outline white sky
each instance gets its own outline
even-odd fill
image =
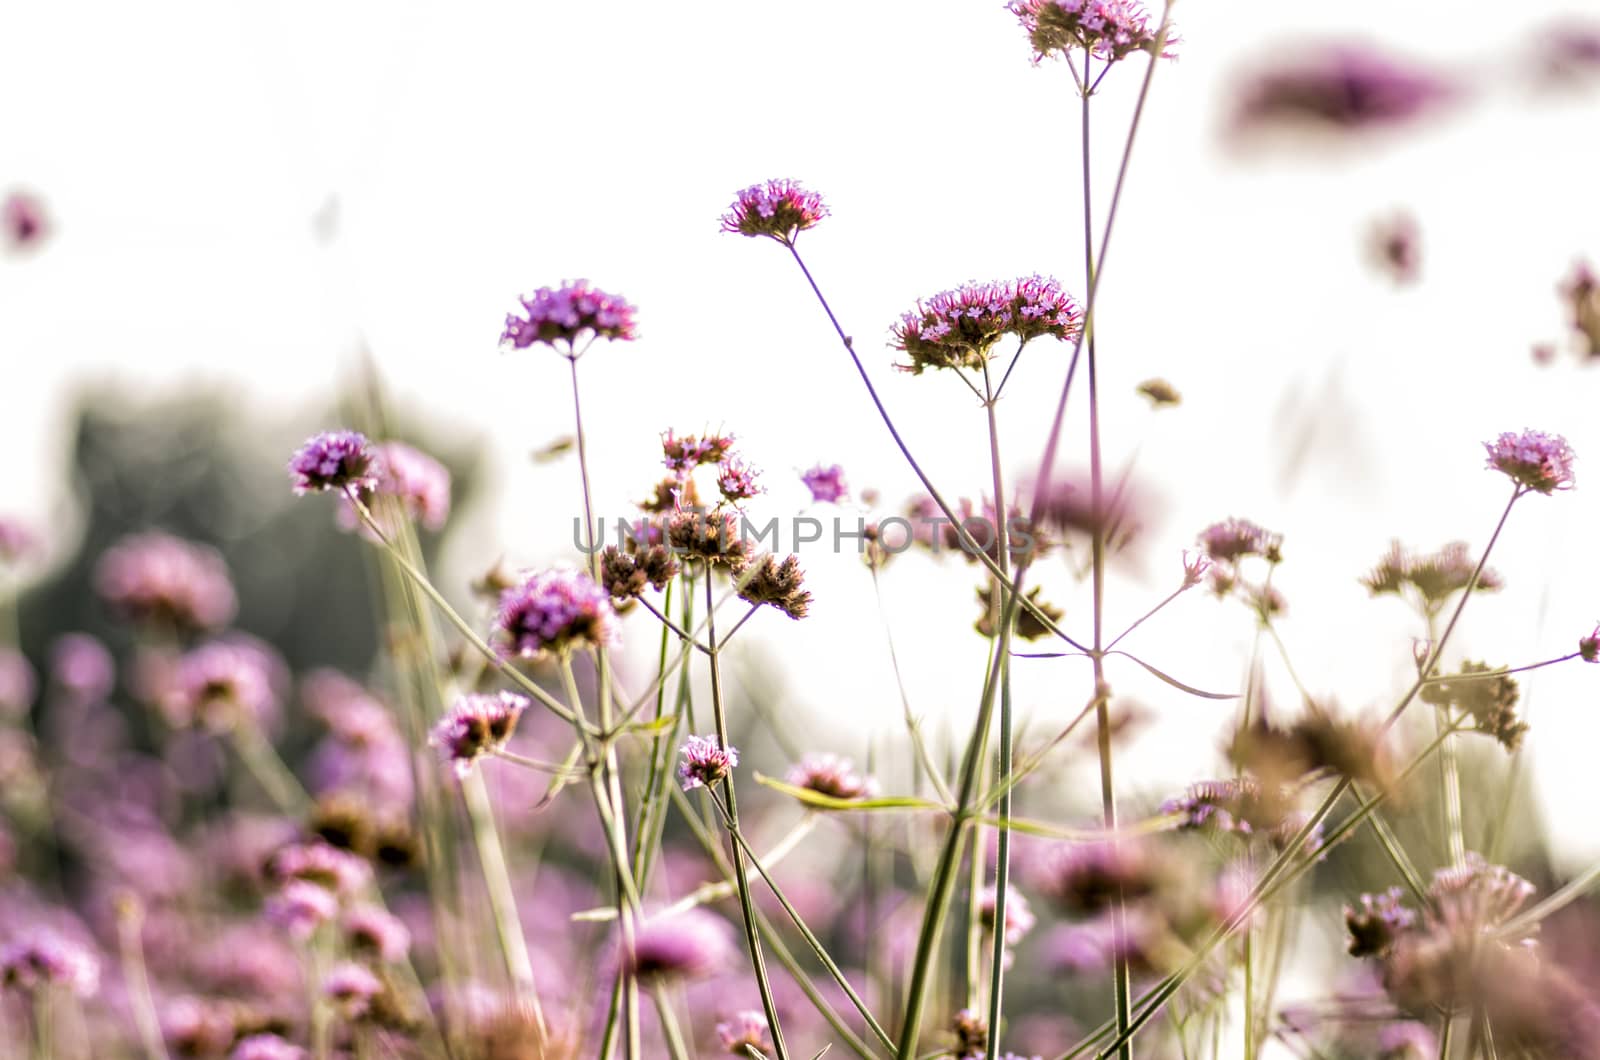
[[[43,521],[61,505],[67,404],[79,382],[113,380],[135,393],[193,380],[226,384],[247,414],[274,418],[331,395],[361,334],[403,402],[491,440],[498,457],[497,506],[455,550],[457,582],[502,548],[524,563],[561,560],[576,496],[572,464],[533,468],[524,454],[570,429],[563,364],[551,354],[500,355],[494,341],[517,292],[581,275],[639,305],[642,341],[596,349],[582,364],[594,432],[598,507],[617,514],[655,475],[657,431],[726,426],[768,475],[774,513],[799,502],[791,470],[833,460],[896,503],[914,487],[798,274],[775,245],[718,234],[717,217],[740,186],[790,175],[823,192],[834,215],[801,244],[919,455],[951,495],[983,491],[987,468],[980,413],[954,379],[893,374],[886,328],[915,298],[964,281],[1050,271],[1081,293],[1076,116],[1064,68],[1030,66],[1025,38],[998,2],[756,4],[229,4],[158,2],[14,5],[0,82],[0,188],[21,184],[45,194],[60,230],[42,254],[0,266],[6,507]],[[1597,94],[1538,95],[1519,73],[1534,31],[1571,4],[1393,4],[1376,39],[1466,77],[1478,88],[1453,116],[1352,149],[1231,152],[1220,136],[1230,78],[1290,40],[1372,34],[1368,5],[1238,1],[1177,6],[1183,58],[1159,70],[1113,247],[1100,316],[1108,446],[1114,466],[1133,451],[1164,501],[1147,571],[1120,572],[1109,601],[1113,629],[1167,591],[1199,526],[1238,513],[1286,533],[1287,638],[1306,681],[1352,708],[1384,704],[1410,662],[1400,605],[1368,602],[1355,582],[1395,535],[1418,547],[1486,539],[1506,491],[1482,466],[1481,439],[1527,426],[1566,433],[1580,453],[1578,492],[1524,502],[1496,554],[1511,589],[1472,607],[1458,647],[1513,664],[1566,652],[1600,615],[1593,537],[1600,502],[1594,374],[1569,361],[1538,370],[1527,348],[1563,333],[1554,286],[1581,254],[1600,257],[1600,215],[1593,209]],[[766,615],[750,629],[797,711],[853,720],[835,742],[859,755],[865,732],[895,733],[900,718],[867,581],[849,557],[814,556],[815,618],[796,626]],[[909,556],[885,577],[917,709],[965,716],[981,669],[967,571]],[[1600,732],[1599,671],[1569,664],[1529,679],[1536,771],[1558,838],[1576,862],[1600,853],[1582,788]],[[1236,686],[1249,622],[1195,595],[1130,644],[1197,685]],[[1205,774],[1223,712],[1118,673],[1162,717],[1123,770],[1129,792],[1163,790],[1141,766]],[[1009,473],[1032,471],[1065,356],[1031,349],[1004,409]],[[1368,221],[1400,206],[1423,226],[1425,284],[1396,292],[1364,267],[1361,240]],[[1096,184],[1108,190],[1140,67],[1130,61],[1097,98]],[[1023,706],[1055,720],[1088,694],[1081,663],[1040,663],[1024,680]],[[1305,415],[1329,410],[1301,475],[1286,489],[1280,463]],[[1158,374],[1185,392],[1185,407],[1152,419],[1131,386]],[[311,219],[336,196],[341,233],[331,249],[317,242]],[[1069,628],[1087,629],[1086,595],[1069,599]],[[309,425],[283,426],[286,447]]]

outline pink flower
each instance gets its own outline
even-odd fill
[[[906,353],[912,363],[898,367],[917,375],[929,368],[980,368],[988,359],[993,347],[1005,334],[1015,335],[1022,344],[1045,335],[1068,341],[1076,337],[1082,325],[1079,304],[1052,279],[1034,276],[1006,282],[970,283],[920,301],[892,329],[893,347]]]
[[[81,945],[41,928],[0,947],[0,983],[30,992],[42,986],[61,985],[83,998],[92,997],[99,989],[100,969],[98,958]]]
[[[597,648],[617,644],[620,639],[620,625],[607,592],[584,573],[559,569],[532,574],[519,586],[506,590],[501,596],[496,626],[511,654],[521,657],[533,658],[583,647]]]
[[[359,964],[347,961],[336,966],[329,972],[322,986],[323,995],[331,1000],[347,1019],[358,1019],[366,1014],[374,997],[382,992],[382,983],[371,971]]]
[[[766,236],[791,247],[799,232],[814,226],[829,213],[818,194],[805,189],[795,180],[775,179],[745,189],[739,193],[727,214],[721,218],[721,231],[753,237]]]
[[[395,497],[404,513],[430,531],[439,531],[444,525],[451,510],[451,480],[448,470],[438,461],[424,452],[402,442],[386,442],[373,447],[376,487],[361,491],[361,500],[371,509],[373,496]],[[341,525],[351,529],[358,524],[358,517],[348,498],[341,498],[339,518]]]
[[[0,235],[7,250],[21,252],[33,249],[49,235],[50,225],[43,203],[36,195],[23,191],[12,191],[0,204]]]
[[[447,764],[451,765],[458,777],[466,777],[478,759],[502,748],[514,731],[520,717],[530,704],[528,699],[505,690],[493,695],[477,694],[462,696],[434,726],[428,742],[438,749]]]
[[[801,479],[811,494],[813,503],[838,503],[847,499],[849,494],[842,466],[835,464],[826,466],[819,464],[801,474]]]
[[[1570,489],[1574,484],[1573,462],[1575,455],[1566,440],[1561,436],[1528,429],[1519,434],[1503,433],[1494,441],[1484,443],[1488,456],[1486,466],[1505,474],[1524,490],[1548,494],[1558,489]]]
[[[97,592],[114,612],[133,621],[190,630],[216,629],[232,619],[238,602],[222,556],[214,549],[155,531],[124,537],[102,555],[95,569],[94,581]]]
[[[501,344],[520,350],[538,342],[556,348],[558,343],[564,344],[568,356],[573,356],[580,339],[632,340],[636,338],[635,308],[621,298],[591,287],[587,280],[564,281],[559,288],[541,288],[520,299],[525,315],[508,314]]]
[[[301,495],[312,492],[374,489],[377,481],[374,454],[365,436],[355,431],[339,430],[320,433],[307,440],[293,456],[288,467],[294,482],[294,492]]]
[[[739,762],[739,751],[731,745],[724,749],[716,735],[696,736],[690,735],[680,750],[684,758],[679,768],[679,774],[684,790],[688,791],[703,786],[708,788],[728,777]]]
[[[1151,27],[1149,17],[1141,5],[1131,0],[1013,0],[1007,8],[1019,18],[1033,45],[1037,62],[1050,55],[1071,55],[1086,49],[1103,62],[1120,60],[1137,51],[1155,52],[1157,28]],[[1170,47],[1178,42],[1170,33],[1159,56],[1166,58],[1174,57]]]

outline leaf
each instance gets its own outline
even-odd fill
[[[1107,653],[1127,657],[1167,684],[1187,693],[1198,697],[1215,700],[1228,700],[1239,698],[1237,694],[1228,694],[1207,692],[1188,685],[1167,674],[1141,659],[1126,652],[1118,650]]]
[[[1177,815],[1161,815],[1122,826],[1113,832],[1100,828],[1077,828],[1056,825],[1024,818],[989,816],[982,817],[983,823],[993,827],[1006,825],[1013,831],[1036,836],[1078,842],[1108,842],[1115,838],[1142,836],[1171,830],[1181,818]]]
[[[911,810],[948,812],[948,807],[933,801],[911,796],[891,796],[855,799],[846,799],[830,796],[768,777],[758,772],[754,775],[757,782],[791,797],[813,808],[838,811],[861,811],[907,809]]]

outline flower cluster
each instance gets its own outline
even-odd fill
[[[437,460],[418,449],[405,443],[392,441],[374,446],[372,450],[375,485],[358,489],[358,498],[371,509],[374,496],[393,497],[406,515],[430,531],[439,531],[448,519],[451,507],[451,481],[449,471]],[[341,498],[340,521],[346,528],[354,527],[359,520],[349,498]]]
[[[809,491],[813,503],[839,503],[848,499],[849,491],[844,476],[843,468],[839,465],[825,465],[819,464],[801,474],[801,481]]]
[[[1496,591],[1503,587],[1503,582],[1495,571],[1486,567],[1473,583],[1472,578],[1477,566],[1464,542],[1452,542],[1433,553],[1418,555],[1404,550],[1397,540],[1371,573],[1361,581],[1373,595],[1389,593],[1399,595],[1407,585],[1414,589],[1428,610],[1435,610],[1454,594],[1472,584],[1475,591]]]
[[[830,213],[818,194],[789,179],[772,179],[739,192],[729,211],[721,219],[721,231],[753,237],[765,236],[791,247],[799,232],[813,227]]]
[[[184,631],[201,631],[219,628],[231,620],[238,604],[225,562],[216,550],[160,532],[148,532],[125,537],[102,554],[94,573],[95,590],[115,614],[135,622]]]
[[[1217,563],[1236,564],[1246,556],[1261,556],[1274,564],[1281,559],[1281,537],[1247,520],[1231,517],[1204,529],[1196,541],[1208,558]]]
[[[1419,694],[1425,702],[1457,711],[1472,718],[1475,724],[1474,731],[1490,736],[1510,752],[1516,750],[1528,728],[1527,724],[1519,719],[1516,708],[1521,693],[1516,681],[1506,673],[1482,663],[1466,661],[1458,674],[1449,679],[1431,682],[1423,686]]]
[[[1568,279],[1558,289],[1567,306],[1569,327],[1582,344],[1582,355],[1587,359],[1600,358],[1600,279],[1588,263],[1579,261]]]
[[[748,1047],[753,1047],[764,1054],[770,1049],[768,1021],[763,1013],[757,1010],[740,1010],[727,1020],[717,1023],[715,1030],[724,1051],[727,1055],[749,1059]]]
[[[532,574],[522,584],[502,592],[496,626],[508,653],[519,657],[534,658],[584,647],[597,648],[614,645],[620,640],[619,623],[607,592],[583,572],[558,569]]]
[[[495,694],[471,694],[460,697],[431,730],[429,741],[460,777],[465,777],[479,759],[502,748],[513,733],[519,719],[531,702],[524,697],[505,690]]]
[[[1075,51],[1085,51],[1106,62],[1121,60],[1139,50],[1156,55],[1159,26],[1151,28],[1149,16],[1136,0],[1012,0],[1007,8],[1019,18],[1034,48],[1035,63],[1050,55],[1070,56]],[[1177,42],[1169,35],[1161,46],[1160,57],[1173,58],[1171,46]]]
[[[791,785],[837,799],[851,800],[871,797],[877,794],[878,786],[873,778],[859,774],[850,760],[832,753],[810,753],[803,756],[800,762],[790,769],[786,779]]]
[[[1344,914],[1349,940],[1347,949],[1350,955],[1360,957],[1382,957],[1391,950],[1397,938],[1416,923],[1416,914],[1402,903],[1403,893],[1398,886],[1379,894],[1361,894],[1358,908],[1346,906]]]
[[[742,566],[735,572],[743,584],[738,593],[740,598],[756,606],[769,605],[793,619],[806,617],[813,595],[803,587],[803,574],[797,556],[791,555],[780,561],[768,553],[755,563],[753,569]]]
[[[737,748],[730,745],[724,748],[715,734],[706,736],[689,736],[681,748],[683,759],[678,770],[683,789],[687,791],[702,787],[710,788],[720,781],[730,776],[733,769],[739,764],[739,753]]]
[[[892,329],[892,346],[909,356],[911,363],[899,367],[914,374],[937,368],[982,368],[998,340],[1009,334],[1024,344],[1043,335],[1071,341],[1081,330],[1081,311],[1076,301],[1051,278],[1034,276],[1008,282],[972,283],[920,300]]]
[[[1575,455],[1566,440],[1561,436],[1528,429],[1518,434],[1506,432],[1493,441],[1484,443],[1488,456],[1486,466],[1510,477],[1521,489],[1548,495],[1557,489],[1570,489],[1574,484],[1573,460]]]
[[[733,949],[727,922],[703,910],[694,909],[674,915],[663,915],[648,919],[639,925],[632,956],[632,970],[642,981],[654,981],[687,978],[704,978],[722,969],[730,959]]]
[[[1314,126],[1349,131],[1405,124],[1433,111],[1456,96],[1455,86],[1432,72],[1370,49],[1340,44],[1288,59],[1254,76],[1236,103],[1233,124],[1242,132],[1282,126]]]
[[[621,298],[591,287],[587,280],[565,281],[559,288],[541,288],[521,298],[524,315],[508,314],[501,344],[520,350],[538,342],[556,348],[558,343],[564,344],[568,356],[579,354],[578,344],[581,339],[634,340],[636,336],[635,308]]]
[[[320,433],[307,440],[291,459],[288,466],[296,494],[327,491],[372,490],[377,486],[377,459],[366,437],[357,431],[338,430]]]
[[[100,968],[98,959],[85,947],[48,931],[39,930],[0,946],[0,985],[30,993],[42,988],[61,986],[81,997],[91,997],[99,990]]]
[[[184,655],[156,686],[160,692],[159,705],[171,725],[178,726],[197,724],[221,733],[242,724],[263,726],[275,718],[285,677],[283,662],[263,643],[234,634],[227,638],[205,644]]]

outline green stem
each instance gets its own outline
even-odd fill
[[[130,895],[119,898],[116,904],[116,914],[121,962],[128,999],[139,1038],[147,1060],[169,1060],[152,998],[142,945],[142,911],[136,898]]]

